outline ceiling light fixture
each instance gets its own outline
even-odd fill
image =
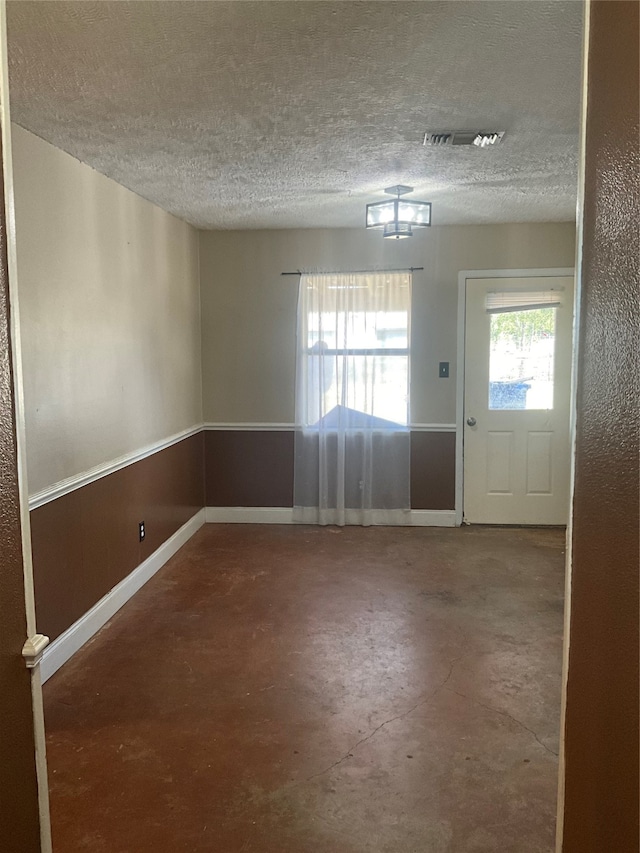
[[[402,185],[385,188],[384,192],[391,195],[396,195],[396,199],[372,203],[366,206],[366,228],[384,228],[384,238],[391,238],[398,239],[410,237],[414,234],[412,228],[416,226],[431,226],[431,203],[403,198],[401,197],[413,191],[413,187]]]

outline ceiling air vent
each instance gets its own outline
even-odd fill
[[[474,145],[481,148],[489,147],[500,143],[504,137],[505,131],[450,131],[428,132],[424,132],[423,145],[431,147],[448,145],[455,146],[461,145],[463,146]]]

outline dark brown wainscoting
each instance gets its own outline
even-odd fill
[[[160,546],[204,505],[203,434],[199,433],[31,511],[35,592],[38,630],[54,639],[71,625]],[[146,539],[141,544],[138,540],[138,523],[145,521]]]
[[[210,430],[205,433],[205,462],[206,506],[243,507],[292,507],[293,500],[294,431],[229,430]]]
[[[238,430],[210,430],[205,433],[206,505],[215,507],[291,507],[293,501],[294,431]],[[411,501],[413,509],[440,510],[453,510],[455,494],[455,432],[421,432],[411,434]]]
[[[411,437],[411,508],[418,510],[453,510],[455,506],[455,432],[412,432]]]

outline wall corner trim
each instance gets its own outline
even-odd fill
[[[167,540],[159,548],[101,599],[97,603],[44,650],[40,666],[42,681],[46,681],[65,663],[147,582],[200,528],[205,522],[205,510],[201,509]]]
[[[27,668],[32,669],[40,664],[44,650],[49,645],[49,637],[41,634],[35,634],[28,638],[23,647],[22,654]]]
[[[278,423],[272,422],[205,422],[204,427],[206,431],[295,431],[295,423],[291,422],[282,422]]]
[[[224,422],[205,422],[204,427],[204,431],[255,431],[259,432],[264,431],[270,432],[275,431],[295,431],[296,427],[295,423],[286,422],[278,423],[238,422],[240,423]],[[456,428],[456,424],[452,423],[409,423],[409,430],[413,432],[455,432]]]
[[[450,423],[412,423],[408,425],[411,432],[456,432],[456,424]]]
[[[202,431],[204,424],[198,424],[173,435],[135,451],[104,463],[93,468],[58,482],[29,496],[29,509],[33,510],[45,504],[108,475],[150,456]]]
[[[278,524],[294,524],[293,517],[293,508],[289,507],[205,507],[206,523]],[[455,510],[410,510],[410,526],[419,526],[453,527],[456,523]]]

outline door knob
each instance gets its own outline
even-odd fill
[[[472,427],[476,425],[477,422],[475,417],[468,417],[466,422],[468,426]]]

